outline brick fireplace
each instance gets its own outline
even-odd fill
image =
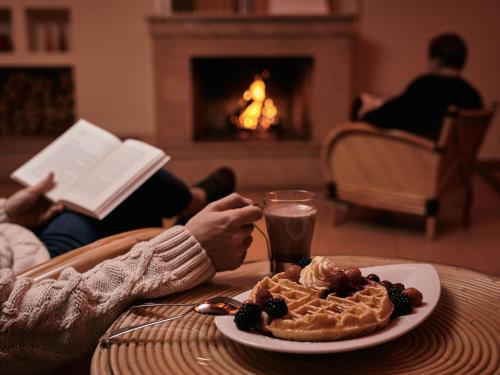
[[[321,142],[331,128],[347,119],[351,99],[352,17],[317,16],[312,17],[202,16],[154,16],[149,19],[153,50],[157,143],[173,157],[168,168],[191,183],[219,165],[228,165],[236,169],[240,189],[322,188],[320,157]],[[234,128],[234,119],[255,100],[243,101],[242,96],[254,78],[266,74],[266,91],[277,109],[277,117],[268,134],[264,134],[262,125],[258,133]]]

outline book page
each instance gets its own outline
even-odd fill
[[[31,186],[37,183],[47,176],[50,172],[54,172],[56,185],[46,196],[55,201],[60,199],[66,189],[97,163],[121,144],[120,140],[112,134],[84,120],[80,120],[43,150],[14,172],[10,177],[26,186]]]
[[[165,153],[161,150],[155,147],[139,141],[131,140],[126,140],[121,146],[105,157],[102,161],[73,184],[61,198],[65,201],[70,201],[79,205],[90,211],[97,212],[101,206],[110,204],[110,199],[119,202],[114,205],[114,208],[129,195],[133,192],[128,187],[136,181],[137,177],[152,169],[152,166],[156,168],[151,174],[161,167],[168,159],[159,165],[159,162],[165,158]],[[101,219],[103,215],[99,215]]]

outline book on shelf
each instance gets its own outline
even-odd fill
[[[26,186],[33,186],[45,178],[50,172],[54,172],[56,184],[54,188],[45,195],[52,202],[62,202],[66,208],[101,220],[106,216],[166,163],[170,158],[161,149],[137,140],[129,139],[123,141],[111,133],[85,120],[81,119],[36,155],[11,174],[11,178]]]

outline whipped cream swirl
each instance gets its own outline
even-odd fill
[[[329,287],[334,275],[340,270],[335,266],[335,263],[326,257],[318,256],[312,259],[311,263],[307,266],[301,271],[299,283],[303,285],[309,287],[319,289],[325,289]]]

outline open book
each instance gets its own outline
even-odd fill
[[[55,176],[56,186],[47,194],[47,198],[55,202],[61,202],[68,208],[83,214],[100,219],[104,218],[109,213],[166,163],[170,158],[161,150],[143,142],[131,139],[122,141],[112,134],[84,120],[79,121],[39,153],[19,168],[10,177],[25,186],[33,186],[46,177],[50,172],[54,172]]]

